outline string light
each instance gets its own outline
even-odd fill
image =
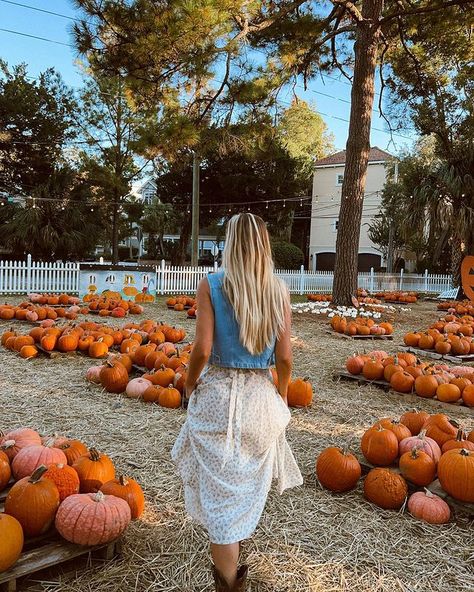
[[[270,208],[269,207],[268,200],[266,203],[266,209]]]
[[[286,208],[286,201],[284,201],[283,204],[283,208]]]

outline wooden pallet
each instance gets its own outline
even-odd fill
[[[20,580],[24,580],[29,576],[35,575],[36,583],[40,577],[40,572],[44,572],[48,581],[55,577],[63,576],[65,571],[73,569],[73,574],[77,572],[79,559],[85,559],[84,567],[89,564],[91,559],[110,560],[121,553],[120,539],[109,543],[92,547],[86,547],[68,542],[61,538],[59,534],[54,530],[48,534],[25,541],[24,549],[17,563],[8,570],[0,574],[0,592],[16,592],[19,588]]]
[[[393,335],[347,335],[343,333],[339,333],[331,330],[327,330],[326,333],[330,335],[335,336],[340,338],[356,340],[393,340]]]
[[[80,352],[76,350],[69,352],[61,352],[56,350],[50,351],[47,350],[37,343],[35,345],[38,350],[49,358],[52,359],[59,357],[69,357],[78,355]]]
[[[418,357],[427,357],[433,359],[449,361],[455,363],[474,363],[474,354],[470,354],[457,356],[453,355],[443,355],[436,352],[430,350],[426,350],[402,345],[400,349],[414,354]]]
[[[388,382],[384,380],[369,380],[361,375],[353,375],[346,371],[339,371],[334,376],[335,379],[342,379],[354,381],[360,384],[370,384],[391,392],[401,397],[414,404],[419,404],[420,400],[425,402],[434,407],[453,410],[453,406],[457,411],[470,416],[474,416],[474,409],[468,407],[461,403],[448,403],[429,398],[421,398],[415,394],[409,393],[401,393],[393,390]]]
[[[469,518],[474,518],[474,504],[457,500],[453,498],[443,490],[438,478],[429,485],[427,487],[432,493],[437,495],[446,501],[455,511],[463,514],[469,516]],[[367,462],[365,458],[358,457],[358,459],[362,469],[362,474],[365,475],[371,470],[376,467]],[[417,486],[407,481],[409,492],[410,494],[419,491],[424,491],[424,487]],[[399,474],[400,474],[399,466],[391,466],[390,469]]]

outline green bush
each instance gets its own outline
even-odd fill
[[[272,243],[272,249],[276,269],[299,269],[304,261],[304,255],[301,249],[294,244],[278,240],[274,240]]]

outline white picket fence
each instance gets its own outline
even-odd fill
[[[45,262],[34,262],[29,254],[26,261],[0,261],[0,294],[20,294],[32,292],[45,293],[79,293],[79,263]],[[375,273],[372,269],[371,272],[358,273],[358,285],[371,293],[380,291],[399,290],[423,292],[430,294],[439,294],[452,288],[451,276],[447,275],[418,274],[407,274],[402,271],[398,274]],[[199,281],[209,273],[217,270],[217,264],[213,267],[168,266],[163,260],[156,270],[156,284],[158,294],[195,293]],[[332,293],[333,272],[314,272],[306,270],[302,267],[298,270],[277,270],[276,274],[286,282],[292,294]]]

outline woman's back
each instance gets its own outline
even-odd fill
[[[214,337],[211,355],[209,363],[217,366],[233,368],[269,368],[274,362],[274,351],[276,338],[264,349],[262,353],[253,355],[242,344],[240,340],[240,327],[236,317],[235,312],[223,290],[224,271],[219,271],[218,273],[210,274],[207,279],[209,284],[210,294],[214,312]]]

